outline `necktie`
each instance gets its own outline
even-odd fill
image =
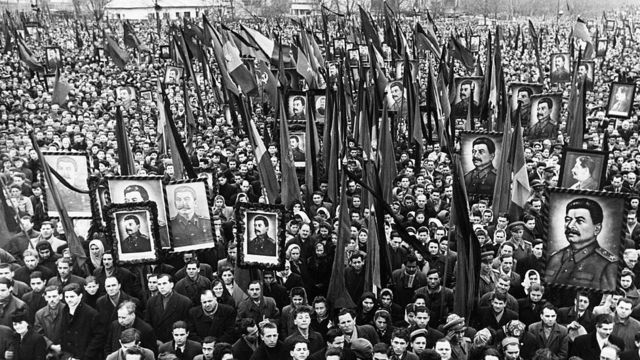
[[[177,348],[175,353],[178,358],[182,360],[183,354],[183,352],[181,348]]]

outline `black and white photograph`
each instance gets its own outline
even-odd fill
[[[465,130],[471,130],[471,124],[467,123],[469,109],[471,109],[471,119],[474,120],[479,118],[481,108],[480,101],[482,90],[482,77],[456,77],[454,80],[456,90],[455,97],[453,104],[451,107],[451,118],[456,120],[463,120],[465,123]]]
[[[181,81],[184,69],[182,67],[172,66],[167,66],[165,72],[164,83],[167,84],[171,84],[176,85],[180,84],[180,79]]]
[[[606,177],[606,168],[608,157],[608,153],[600,151],[581,149],[573,149],[564,147],[563,151],[562,162],[558,181],[559,187],[578,190],[601,190]]]
[[[124,107],[127,108],[131,106],[132,102],[136,100],[136,91],[135,87],[131,86],[121,86],[116,89],[116,99],[119,100]]]
[[[503,153],[502,140],[502,133],[494,132],[462,131],[460,135],[460,151],[467,193],[468,193],[470,198],[480,198],[491,199],[493,194],[497,177],[497,168]]]
[[[609,31],[614,31],[616,26],[616,21],[614,20],[606,20],[606,30]]]
[[[561,94],[553,93],[545,93],[532,96],[531,99],[531,112],[528,133],[529,139],[533,140],[544,139],[556,139],[558,135],[562,102]]]
[[[294,163],[296,168],[305,168],[305,132],[292,131],[290,134],[290,140],[289,140],[291,151],[293,157]]]
[[[47,69],[52,72],[55,72],[57,69],[62,67],[62,56],[60,47],[47,47],[45,50],[46,57],[46,61]]]
[[[635,93],[636,84],[612,83],[610,89],[606,115],[609,117],[622,118],[629,118],[632,111]]]
[[[165,201],[161,176],[153,176],[112,176],[106,177],[108,191],[107,195],[109,203],[121,204],[122,203],[131,203],[147,201],[155,202],[157,206],[157,214],[160,244],[163,249],[171,247],[170,239],[168,229],[167,213],[164,205]]]
[[[370,65],[370,60],[369,47],[365,45],[359,45],[358,48],[360,56],[360,60],[362,67],[369,67]]]
[[[154,102],[153,94],[151,91],[147,90],[140,92],[140,100],[148,105]]]
[[[476,35],[472,35],[474,36],[471,36],[470,41],[469,50],[476,53],[480,51],[480,45],[481,39],[480,41],[480,36]]]
[[[208,188],[205,179],[199,179],[174,181],[165,186],[167,213],[169,217],[169,229],[171,236],[171,241],[173,252],[182,252],[210,248],[215,245],[213,235],[209,202]]]
[[[284,268],[284,258],[285,252],[284,245],[285,239],[284,220],[283,216],[284,210],[284,206],[280,205],[276,205],[245,203],[241,203],[237,209],[236,218],[236,225],[237,227],[236,238],[238,245],[238,260],[241,267],[245,267],[250,266],[256,268],[270,269],[279,270]]]
[[[596,40],[596,56],[604,58],[606,55],[608,47],[608,39],[606,38],[601,38]]]
[[[336,58],[341,58],[345,56],[346,54],[346,40],[343,38],[337,38],[333,40],[333,53]]]
[[[569,53],[555,53],[550,56],[551,61],[550,68],[551,68],[550,79],[552,84],[559,83],[565,83],[570,81],[572,76],[571,72],[571,68],[570,57]]]
[[[155,202],[148,201],[122,204],[116,204],[112,203],[105,208],[107,224],[107,235],[110,239],[113,247],[114,260],[121,264],[131,264],[152,263],[158,261],[158,236],[157,207]]]
[[[527,119],[530,114],[531,101],[531,97],[538,94],[542,93],[542,84],[538,83],[512,83],[508,85],[511,92],[511,98],[510,96],[512,113],[513,115],[519,106],[521,114],[526,114]],[[528,125],[528,121],[526,124],[522,123],[523,127]]]
[[[53,93],[55,86],[55,82],[56,74],[54,73],[52,74],[46,74],[45,73],[44,78],[48,91],[52,93]]]
[[[295,123],[304,123],[307,119],[307,99],[306,94],[301,92],[289,95],[288,100],[288,118],[290,122]]]
[[[171,59],[171,55],[170,48],[168,45],[160,45],[160,58],[163,59]]]
[[[546,240],[547,247],[546,265],[544,279],[548,284],[607,292],[615,291],[618,287],[620,256],[623,249],[622,240],[626,219],[625,198],[623,194],[582,190],[572,190],[553,188],[548,193],[546,214],[547,228]]]
[[[360,54],[358,49],[351,49],[349,50],[348,51],[348,61],[349,67],[354,68],[358,68],[360,65]]]
[[[406,115],[407,109],[407,99],[406,92],[403,85],[402,81],[398,80],[389,83],[386,90],[387,95],[386,98],[388,105],[389,112],[390,111],[400,112]]]
[[[87,179],[88,177],[88,161],[86,152],[57,152],[43,151],[43,156],[52,170],[56,172],[64,179],[67,184],[80,191],[88,191]],[[78,192],[62,183],[56,176],[52,176],[53,182],[56,187],[64,202],[65,207],[70,217],[91,217],[91,203],[89,194]],[[50,217],[60,217],[50,192],[45,190],[46,194],[46,198],[47,212]]]
[[[593,91],[594,81],[594,73],[595,61],[580,61],[578,68],[578,81],[584,81],[586,91]]]
[[[317,93],[313,98],[314,100],[313,109],[314,107],[314,118],[317,124],[324,124],[326,116],[326,95]]]

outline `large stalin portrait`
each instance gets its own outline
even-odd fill
[[[569,245],[551,254],[546,267],[546,281],[558,284],[578,286],[588,288],[606,290],[612,290],[616,289],[618,267],[617,256],[600,246],[598,238],[602,230],[604,215],[602,208],[598,202],[587,198],[578,198],[571,201],[566,205],[564,227],[564,233]]]

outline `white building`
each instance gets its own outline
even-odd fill
[[[199,18],[205,10],[217,11],[216,7],[212,1],[200,0],[157,0],[157,4],[160,8],[159,13],[160,19],[168,18],[172,19],[187,18]],[[155,17],[156,11],[156,0],[112,0],[106,7],[105,13],[108,18],[135,19],[137,20]],[[224,2],[218,1],[222,5]]]

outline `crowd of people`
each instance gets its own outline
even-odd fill
[[[116,93],[117,87],[134,87],[139,94],[155,90],[170,60],[161,58],[158,45],[148,55],[136,54],[122,70],[94,49],[91,32],[79,32],[85,46],[77,48],[78,25],[67,18],[51,17],[37,35],[25,39],[38,58],[46,46],[60,46],[62,53],[61,76],[72,87],[63,105],[52,103],[52,92],[42,76],[28,70],[13,47],[1,55],[0,145],[5,233],[0,251],[0,359],[167,359],[264,360],[268,359],[519,360],[539,359],[630,360],[640,356],[640,284],[638,207],[640,200],[638,129],[638,95],[627,120],[605,117],[611,83],[640,80],[640,42],[623,32],[609,32],[607,54],[594,60],[593,90],[586,94],[585,148],[600,151],[608,141],[605,190],[624,193],[629,210],[619,248],[624,258],[610,254],[619,271],[611,268],[615,290],[604,294],[584,288],[557,288],[547,283],[543,210],[548,201],[545,189],[557,186],[566,136],[566,113],[545,138],[524,140],[524,153],[531,191],[521,218],[493,212],[489,201],[481,199],[470,204],[470,221],[482,250],[476,309],[465,318],[453,313],[457,255],[448,235],[456,224],[449,224],[455,179],[452,157],[439,141],[426,141],[419,164],[405,137],[394,137],[397,174],[393,189],[392,216],[386,216],[386,251],[392,273],[380,289],[365,288],[365,266],[371,210],[364,205],[368,194],[353,180],[346,182],[351,232],[344,249],[337,249],[339,206],[327,200],[328,181],[322,178],[310,204],[294,203],[286,224],[286,257],[283,270],[263,270],[246,285],[236,281],[239,246],[235,239],[235,206],[239,201],[265,202],[253,149],[243,126],[234,126],[218,89],[209,81],[201,85],[202,110],[193,102],[196,127],[190,160],[201,176],[213,173],[214,190],[211,203],[214,246],[209,249],[165,255],[160,263],[119,266],[103,230],[81,234],[87,261],[82,267],[70,249],[62,222],[49,217],[42,164],[28,134],[32,131],[40,148],[50,151],[87,151],[90,176],[100,178],[120,174],[116,135],[116,111],[120,106],[133,154],[135,176],[162,175],[165,182],[176,180],[173,160],[156,145],[158,113],[156,102],[129,98],[126,107]],[[504,34],[502,54],[506,83],[540,83],[545,92],[562,92],[567,103],[571,86],[550,83],[551,66],[539,66],[531,42],[519,36],[528,19],[498,20]],[[549,65],[552,54],[569,52],[573,19],[534,19],[541,38],[540,63]],[[335,254],[345,251],[344,283],[355,308],[335,308],[327,295]],[[466,20],[435,19],[440,41],[466,27],[483,39],[478,61],[483,64],[487,33],[496,27]],[[195,95],[194,83],[189,82],[186,95],[180,85],[167,85],[172,115],[183,138],[187,135],[184,98]],[[265,136],[273,127],[275,113],[267,106],[256,106],[251,116]],[[292,38],[300,27],[266,20],[257,25],[263,32],[280,31],[283,39]],[[345,152],[350,169],[362,174],[363,150],[351,139]],[[135,23],[139,38],[161,45],[168,41],[156,34],[156,22]],[[427,248],[427,255],[413,249],[397,231],[400,226]],[[327,38],[349,38],[348,29],[330,20]],[[636,7],[609,16],[638,23],[640,15]],[[279,144],[267,142],[267,151],[279,176]],[[406,37],[412,42],[413,17],[398,16]],[[530,92],[517,99],[521,110],[530,106]],[[467,105],[458,112],[479,112],[482,104]],[[524,127],[530,122],[527,111],[517,113]],[[427,75],[423,70],[419,83],[424,97]],[[579,253],[559,261],[579,263]],[[465,76],[467,70],[456,64],[456,75]],[[593,25],[606,35],[601,18]],[[578,232],[587,230],[581,223],[594,220],[581,218]],[[111,28],[119,28],[119,20],[111,20]],[[476,121],[475,129],[483,129],[483,121]]]

